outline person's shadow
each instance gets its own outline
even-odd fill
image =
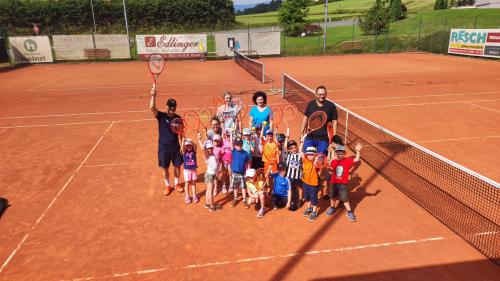
[[[10,205],[7,199],[3,198],[0,197],[0,219]]]

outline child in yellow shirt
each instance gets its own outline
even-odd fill
[[[260,207],[259,211],[257,215],[258,218],[262,218],[264,215],[266,197],[265,186],[265,179],[263,173],[263,171],[257,175],[255,169],[248,169],[245,174],[246,180],[246,188],[249,195],[247,201],[248,205],[254,204],[257,206],[260,202]]]

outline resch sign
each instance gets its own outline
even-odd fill
[[[11,45],[14,59],[15,63],[38,63],[53,62],[52,52],[51,51],[50,42],[48,36],[30,36],[26,37],[9,37],[9,41]]]
[[[478,56],[500,58],[500,29],[451,29],[448,53],[474,56]]]
[[[139,58],[146,59],[152,54],[156,53],[160,54],[165,58],[202,58],[207,52],[206,45],[207,47],[207,36],[204,34],[177,34],[175,35],[136,35],[137,50]]]

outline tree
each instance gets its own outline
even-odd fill
[[[309,0],[288,0],[283,2],[279,10],[279,21],[284,30],[285,34],[292,36],[296,36],[302,33],[304,29],[307,24],[307,17],[309,10]]]
[[[365,13],[359,17],[359,25],[365,34],[369,34],[376,35],[380,34],[388,30],[390,21],[390,16],[388,6],[388,0],[376,0],[373,6]]]
[[[390,5],[389,12],[391,20],[392,21],[397,21],[405,18],[405,14],[406,15],[403,10],[403,5],[401,1],[402,0],[391,0]]]
[[[447,9],[448,7],[448,0],[436,0],[434,8],[434,10]]]

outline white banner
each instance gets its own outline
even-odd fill
[[[207,38],[206,34],[177,34],[173,35],[136,35],[137,52],[139,57],[143,59],[148,58],[150,54],[157,53],[161,54],[166,58],[202,58],[207,52]]]
[[[58,60],[83,60],[88,59],[85,53],[85,49],[93,49],[94,47],[92,35],[56,35],[52,36],[56,58]]]
[[[15,63],[36,63],[53,62],[53,58],[50,43],[48,36],[28,36],[24,37],[9,37],[9,41],[12,49],[12,53],[14,58]]]
[[[448,53],[475,56],[500,58],[500,29],[451,29],[450,36]]]
[[[105,35],[94,35],[97,50],[98,49],[108,50],[110,54],[109,58],[114,59],[127,59],[131,57],[130,52],[128,37],[126,34],[107,34]]]
[[[281,50],[281,41],[280,32],[255,32],[251,33],[216,33],[215,35],[216,51],[218,55],[232,56],[233,54],[232,49],[229,48],[228,42],[229,38],[234,39],[234,49],[235,49],[245,54],[268,55],[279,55]]]

